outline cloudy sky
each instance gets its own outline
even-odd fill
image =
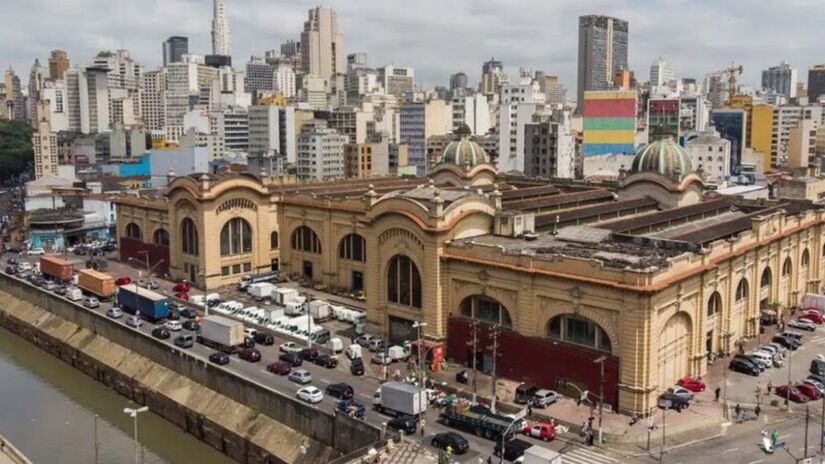
[[[465,71],[474,85],[478,81],[482,62],[492,56],[503,60],[507,69],[514,74],[518,67],[530,67],[560,76],[569,89],[574,90],[577,53],[577,16],[598,13],[630,20],[630,66],[642,80],[647,80],[650,62],[660,55],[672,64],[679,76],[700,77],[733,61],[745,65],[745,82],[758,84],[761,69],[785,60],[800,70],[800,80],[806,80],[809,65],[825,62],[825,43],[822,26],[825,22],[825,0],[374,0],[326,0],[337,11],[339,24],[345,35],[345,52],[367,52],[372,66],[390,63],[414,66],[418,83],[425,85],[446,84],[450,73]],[[25,77],[35,57],[45,61],[50,49],[62,48],[68,51],[72,63],[87,63],[99,49],[125,48],[150,69],[161,62],[161,42],[170,35],[187,35],[192,53],[210,53],[211,0],[2,0],[3,25],[0,29],[0,67],[12,66]],[[262,56],[265,49],[275,48],[286,39],[298,38],[308,9],[318,4],[313,0],[228,0],[234,62],[243,64],[250,55]]]

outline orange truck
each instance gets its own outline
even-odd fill
[[[113,277],[107,274],[91,269],[84,269],[79,271],[78,276],[78,287],[85,291],[93,294],[99,298],[105,300],[112,298],[115,293],[115,282]]]
[[[73,270],[73,266],[71,262],[54,256],[40,256],[40,269],[43,274],[55,280],[63,281],[67,281],[72,278]]]

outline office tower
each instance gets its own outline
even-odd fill
[[[393,65],[388,65],[378,69],[378,78],[388,95],[392,95],[398,98],[403,97],[405,93],[414,91],[414,70],[410,67],[401,67]]]
[[[739,175],[741,171],[742,156],[745,149],[746,132],[747,122],[747,114],[745,110],[741,109],[720,109],[711,111],[711,122],[722,138],[730,141],[730,169],[729,174],[734,175]]]
[[[28,87],[28,108],[27,115],[32,126],[36,128],[37,122],[37,117],[38,103],[41,98],[41,93],[48,76],[48,69],[40,64],[39,59],[36,59],[30,71]]]
[[[163,65],[164,67],[171,63],[181,62],[183,55],[187,55],[189,53],[188,46],[188,38],[181,36],[172,36],[163,42]]]
[[[302,180],[329,180],[343,177],[345,173],[344,162],[344,148],[348,141],[347,137],[325,126],[322,121],[318,121],[319,124],[309,124],[305,125],[301,134],[298,139],[297,162],[298,178]]]
[[[583,117],[583,126],[584,130],[582,148],[582,152],[585,157],[597,155],[620,154],[633,154],[635,150],[636,114],[638,102],[636,91],[589,91],[584,94],[583,104],[580,106]]]
[[[50,176],[57,176],[57,139],[56,135],[52,130],[50,122],[50,110],[48,101],[41,100],[37,102],[38,107],[36,111],[38,115],[36,129],[32,136],[32,140],[34,155],[35,175],[35,179]]]
[[[297,92],[296,85],[296,72],[288,65],[284,64],[280,64],[274,69],[273,76],[273,80],[274,90],[281,94],[286,98],[291,98],[295,97]]]
[[[6,70],[4,78],[6,92],[4,106],[5,104],[5,114],[8,119],[22,121],[26,119],[26,110],[24,104],[25,100],[22,91],[21,83],[19,78],[15,73],[12,68]]]
[[[245,89],[247,93],[258,94],[262,92],[268,92],[274,90],[274,76],[275,70],[272,65],[268,64],[258,57],[251,57],[249,62],[246,65],[246,78]]]
[[[701,95],[692,95],[688,94],[680,97],[680,130],[682,133],[695,132],[704,132],[707,126],[709,117],[709,102]]]
[[[549,114],[550,110],[546,106],[546,95],[542,92],[538,83],[530,78],[524,78],[518,83],[504,85],[501,90],[501,102],[498,113],[498,155],[497,167],[500,172],[518,171],[525,172],[525,125],[534,121],[534,117],[543,113]]]
[[[797,69],[793,68],[786,62],[782,61],[779,66],[774,66],[762,71],[761,82],[762,88],[766,90],[770,90],[778,94],[784,95],[789,100],[796,97]]]
[[[547,104],[557,106],[566,104],[566,90],[563,84],[560,82],[558,77],[554,75],[546,75],[538,82],[541,89],[545,94]]]
[[[366,68],[367,66],[367,53],[352,53],[347,55],[347,72],[352,70]]]
[[[213,0],[212,40],[212,55],[231,56],[231,45],[229,24],[227,18],[227,11],[226,0]]]
[[[773,129],[771,151],[771,156],[774,166],[781,166],[788,162],[788,147],[791,129],[798,126],[802,120],[812,120],[818,123],[822,121],[823,107],[816,105],[809,106],[789,105],[782,105],[774,108]]]
[[[660,57],[651,64],[650,71],[650,76],[649,83],[651,87],[668,85],[675,77],[674,72],[667,62]]]
[[[710,103],[712,109],[719,109],[723,107],[727,100],[727,82],[723,80],[721,74],[717,73],[706,75],[704,88],[706,96]]]
[[[161,131],[165,129],[166,68],[161,69],[144,73],[143,78],[143,88],[141,92],[141,103],[143,120],[145,128],[151,131]]]
[[[788,149],[788,166],[792,168],[815,166],[818,167],[816,152],[817,136],[817,129],[820,122],[809,119],[804,119],[799,121],[798,125],[789,130]]]
[[[305,73],[316,75],[330,82],[336,74],[344,74],[346,65],[344,56],[343,35],[339,28],[335,11],[328,7],[319,6],[308,11],[309,19],[304,24],[304,30],[301,35],[301,42],[302,68]]]
[[[450,76],[449,86],[451,91],[454,91],[460,89],[464,89],[468,87],[468,78],[466,74],[462,72],[460,72]]]
[[[297,138],[294,107],[286,106],[264,105],[260,106],[250,106],[248,113],[249,154],[254,156],[274,154],[273,152],[285,157],[288,162],[293,163],[297,160]]]
[[[64,75],[65,71],[69,69],[69,60],[65,51],[61,50],[52,50],[50,54],[49,63],[49,77],[54,80],[62,79]]]
[[[825,64],[821,64],[810,67],[808,73],[808,89],[807,93],[810,104],[818,102],[821,96],[825,95]]]
[[[479,91],[486,96],[498,95],[501,86],[508,81],[506,74],[504,73],[503,62],[495,59],[496,58],[490,58],[492,59],[484,63],[483,62],[481,79],[479,86]]]
[[[128,50],[118,50],[114,52],[108,51],[100,51],[93,60],[93,68],[108,69],[108,79],[109,93],[106,100],[109,106],[110,122],[122,122],[127,125],[135,124],[141,118],[140,99],[140,91],[143,68],[138,62],[132,59]],[[126,108],[126,113],[120,118],[120,108]],[[111,118],[117,114],[118,118]]]
[[[627,21],[611,17],[596,15],[589,15],[579,17],[578,66],[578,73],[577,104],[581,107],[584,102],[584,92],[592,90],[607,90],[611,88],[616,71],[628,68],[628,50],[629,26]]]
[[[471,95],[457,94],[451,99],[452,113],[452,126],[453,132],[464,125],[468,127],[472,135],[482,135],[487,134],[491,127],[490,112],[490,106],[486,97],[480,93],[476,93]]]
[[[421,176],[426,174],[429,168],[426,155],[426,143],[428,138],[434,135],[446,135],[452,131],[452,113],[450,105],[442,100],[431,100],[429,101],[414,101],[402,103],[400,107],[400,116],[399,129],[401,142],[408,145],[408,166],[416,167],[416,175]]]
[[[86,68],[84,72],[84,78],[80,88],[81,102],[81,132],[85,134],[96,133],[110,128],[111,118],[109,95],[109,68],[91,66]]]

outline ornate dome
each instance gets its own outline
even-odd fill
[[[692,170],[691,162],[684,148],[671,139],[666,139],[653,142],[642,147],[637,151],[630,170],[631,173],[646,172],[655,172],[667,177],[680,179]]]
[[[456,139],[451,142],[446,146],[439,163],[450,163],[460,167],[467,166],[471,167],[489,161],[486,152],[478,143],[471,139],[471,133],[467,125],[463,125],[455,131]]]

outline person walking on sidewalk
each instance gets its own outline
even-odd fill
[[[719,402],[720,399],[721,389],[718,385],[714,391],[715,399],[716,402]]]

